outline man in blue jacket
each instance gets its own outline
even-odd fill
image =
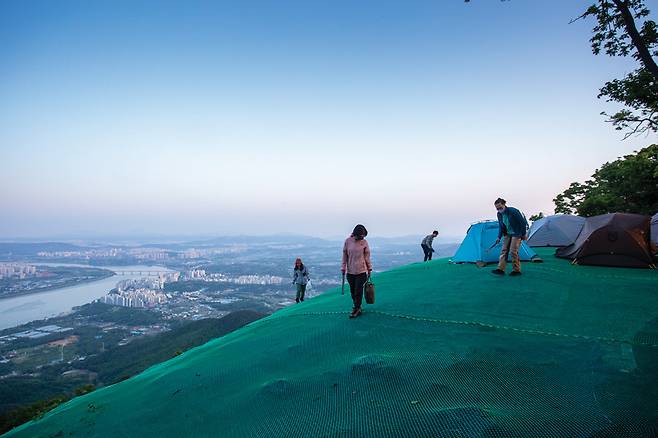
[[[504,275],[507,263],[508,252],[512,254],[513,271],[508,275],[513,276],[517,276],[521,275],[521,265],[519,255],[519,249],[522,241],[527,239],[527,234],[528,224],[523,214],[516,208],[506,206],[506,201],[499,197],[494,204],[497,210],[497,215],[499,226],[499,231],[496,246],[504,235],[504,240],[497,269],[491,271],[497,275]]]

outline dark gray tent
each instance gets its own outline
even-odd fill
[[[573,259],[575,264],[627,267],[654,267],[650,247],[650,216],[624,213],[611,213],[587,218],[583,227],[576,241],[571,245],[557,249],[556,256]]]
[[[579,216],[559,214],[550,216],[534,221],[529,231],[528,244],[533,247],[555,246],[557,247],[568,246],[575,242],[585,222],[585,218]]]

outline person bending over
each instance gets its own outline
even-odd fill
[[[438,231],[434,230],[432,234],[426,236],[422,241],[421,246],[423,250],[424,254],[424,261],[432,260],[432,253],[435,252],[432,246],[433,240],[435,238],[439,235]]]

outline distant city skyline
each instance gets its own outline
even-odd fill
[[[658,141],[655,134],[622,140],[623,134],[614,130],[599,113],[619,109],[595,98],[604,82],[634,70],[634,60],[592,55],[590,45],[592,21],[568,22],[584,12],[589,2],[561,0],[539,9],[534,2],[463,1],[360,2],[264,1],[249,3],[150,1],[85,2],[7,1],[0,6],[0,215],[0,239],[156,235],[214,236],[289,233],[331,238],[347,235],[356,223],[365,223],[372,236],[424,235],[437,228],[443,236],[463,236],[470,222],[495,218],[493,200],[501,196],[528,215],[553,212],[552,199],[573,181],[584,181],[602,164]],[[658,0],[646,1],[655,17]]]

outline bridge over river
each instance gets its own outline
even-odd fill
[[[143,276],[141,277],[150,276],[157,276],[161,274],[165,274],[169,271],[155,270],[130,270],[112,269],[117,275],[128,276]]]

